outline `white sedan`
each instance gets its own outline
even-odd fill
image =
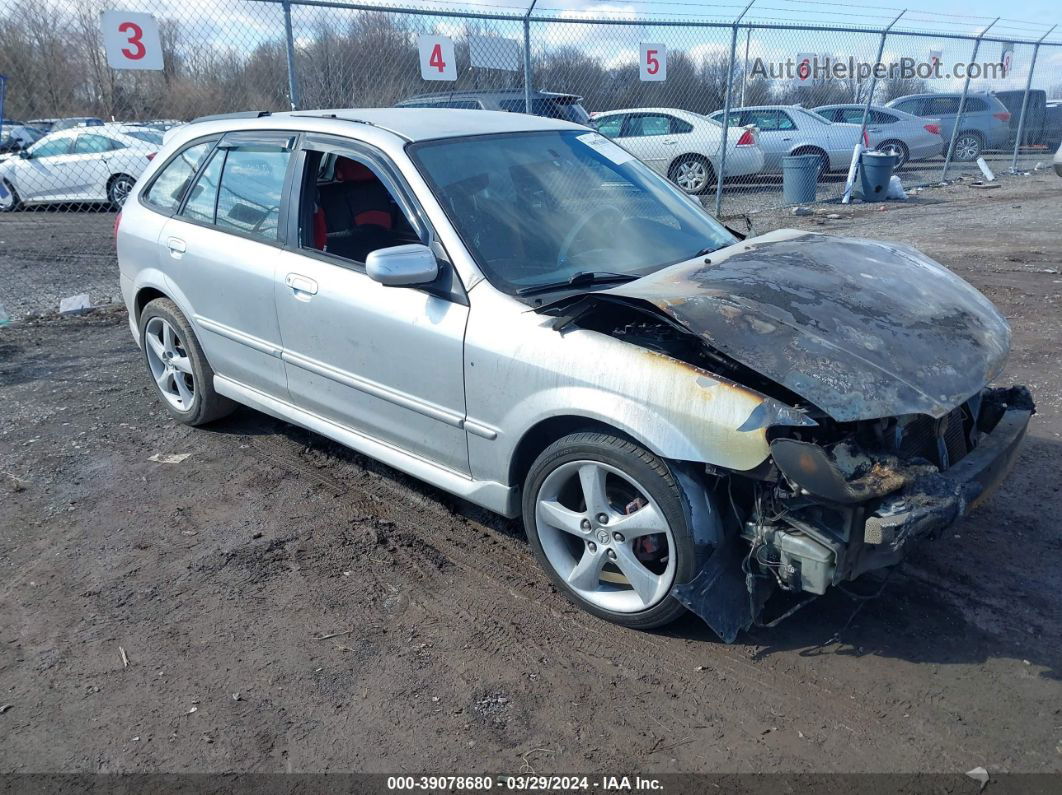
[[[614,140],[649,166],[672,181],[690,195],[702,194],[715,183],[721,159],[722,125],[711,119],[689,111],[670,108],[641,108],[616,110],[594,114],[591,123],[602,134]],[[759,173],[764,168],[764,154],[757,140],[755,126],[732,129],[727,140],[726,177],[741,177]]]
[[[157,131],[120,124],[108,124],[101,126],[72,128],[45,136],[32,146],[0,163],[0,211],[11,211],[23,205],[74,202],[108,202],[117,207],[121,207],[139,176],[147,166],[162,143],[162,136]]]

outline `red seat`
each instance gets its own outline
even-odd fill
[[[336,181],[349,187],[341,191],[355,226],[374,225],[389,229],[393,227],[392,206],[388,191],[373,172],[365,165],[345,157],[338,157],[335,164],[334,175]]]

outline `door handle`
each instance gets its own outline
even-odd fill
[[[784,141],[788,141],[787,142],[792,140],[792,137],[784,137],[780,140]]]
[[[318,291],[318,284],[315,280],[297,273],[288,273],[285,279],[285,284],[297,294],[301,293],[309,295],[316,295]]]
[[[672,138],[666,138],[661,142],[665,145],[674,145],[676,142],[676,140]]]
[[[186,245],[185,241],[179,238],[171,236],[167,238],[166,244],[172,257],[179,258],[186,252]]]

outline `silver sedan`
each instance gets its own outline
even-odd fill
[[[515,113],[408,109],[339,109],[215,119],[178,127],[126,202],[116,229],[121,288],[149,382],[169,415],[188,426],[219,421],[241,403],[319,433],[469,501],[523,522],[531,549],[558,590],[592,614],[632,628],[658,627],[692,609],[727,642],[756,621],[771,591],[818,594],[863,572],[896,564],[916,538],[940,533],[991,492],[1013,463],[1034,405],[1025,387],[987,388],[1002,372],[1011,336],[1005,320],[977,290],[925,256],[902,245],[785,230],[742,241],[671,183],[603,136],[572,123]]]
[[[879,151],[895,154],[898,158],[896,168],[902,167],[907,162],[939,157],[946,144],[941,133],[941,125],[938,119],[924,118],[891,108],[871,105],[867,118],[867,130],[870,146]],[[865,106],[857,104],[839,104],[817,107],[815,111],[831,121],[861,125]]]

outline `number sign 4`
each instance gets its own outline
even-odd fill
[[[457,77],[457,72],[453,41],[447,37],[421,34],[418,38],[420,69],[422,79],[432,81],[455,81]]]

